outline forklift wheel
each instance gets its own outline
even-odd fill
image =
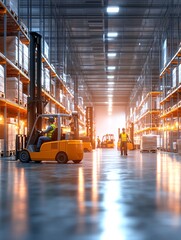
[[[19,154],[19,160],[23,163],[28,163],[30,160],[30,156],[28,151],[26,150],[22,150]]]
[[[67,153],[61,152],[60,152],[56,155],[56,159],[55,159],[58,163],[62,164],[66,164],[68,162],[68,158],[66,154]]]

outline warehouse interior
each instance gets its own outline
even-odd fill
[[[29,88],[30,78],[30,33],[35,32],[41,35],[42,68],[41,75],[42,92],[43,112],[48,113],[64,112],[69,113],[75,110],[79,112],[80,130],[83,134],[89,136],[93,145],[96,145],[96,137],[102,135],[110,133],[112,125],[108,126],[108,133],[104,132],[102,125],[97,123],[109,118],[108,122],[116,122],[113,131],[117,140],[119,128],[125,127],[131,136],[136,148],[140,147],[142,135],[153,134],[158,135],[158,147],[164,150],[173,152],[178,151],[177,141],[180,137],[180,120],[179,116],[180,108],[179,84],[181,80],[179,67],[180,41],[180,1],[136,1],[104,1],[100,0],[90,1],[44,1],[25,0],[13,1],[6,0],[1,3],[1,83],[1,102],[3,106],[1,110],[1,126],[3,130],[1,135],[1,151],[3,156],[14,152],[14,138],[7,136],[18,134],[27,134],[27,114],[26,110],[27,102],[30,92]],[[86,110],[92,112],[91,127],[87,123]],[[9,122],[8,129],[3,129],[3,122]],[[114,115],[120,120],[115,120]]]
[[[4,228],[0,228],[0,236],[14,240],[48,239],[54,232],[69,240],[108,240],[112,237],[127,240],[150,240],[154,238],[166,240],[172,238],[177,240],[181,234],[181,120],[181,0],[35,0],[0,0],[0,165],[1,179],[0,183],[1,209],[3,213],[0,218],[4,223]],[[78,113],[78,130],[80,139],[89,139],[92,151],[84,154],[84,158],[80,165],[70,164],[60,166],[56,164],[23,164],[16,160],[17,154],[17,140],[25,145],[25,138],[29,136],[35,119],[40,114],[69,114]],[[132,145],[127,158],[120,158],[120,152],[118,148],[118,138],[123,126],[129,136]],[[114,135],[114,148],[98,147],[98,137],[101,141],[108,134]],[[60,222],[61,229],[57,228],[57,224],[48,226],[48,219],[52,221],[66,219],[64,223]],[[69,120],[63,119],[61,123],[65,131],[69,131]],[[57,204],[63,211],[56,213],[56,200],[61,200]],[[112,222],[110,218],[114,218],[115,226],[110,228]],[[40,225],[40,230],[36,229],[36,220]],[[117,194],[111,192],[112,184]],[[16,210],[16,201],[21,202]],[[62,209],[66,202],[68,209]],[[140,205],[133,199],[141,200]],[[7,210],[7,203],[12,207]],[[145,230],[140,230],[142,223]],[[43,229],[43,222],[47,228]],[[33,199],[38,202],[36,206]],[[37,192],[41,192],[39,197]],[[10,226],[12,231],[8,231]],[[59,182],[63,183],[60,187]]]

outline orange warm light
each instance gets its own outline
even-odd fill
[[[4,119],[2,115],[0,115],[0,123],[1,125],[4,121]]]

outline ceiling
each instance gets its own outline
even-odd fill
[[[166,24],[168,14],[175,11],[175,6],[179,6],[179,0],[172,1],[170,0],[51,0],[44,0],[43,5],[44,12],[43,18],[49,19],[51,14],[55,16],[57,23],[60,19],[64,19],[64,23],[69,31],[67,35],[71,46],[73,46],[71,54],[74,54],[75,58],[74,62],[78,71],[75,75],[71,74],[72,79],[76,76],[79,82],[78,84],[79,94],[85,97],[84,101],[92,103],[99,106],[104,105],[111,101],[113,105],[122,105],[127,106],[130,99],[134,94],[138,87],[138,78],[144,73],[146,68],[147,81],[141,83],[146,84],[151,88],[157,84],[159,79],[159,32],[163,25]],[[31,0],[21,0],[22,18],[26,18],[27,14],[27,7],[33,9],[31,15],[34,19],[30,25],[36,24],[39,14],[36,9],[42,7],[39,1]],[[106,12],[108,6],[119,6],[119,12],[110,14]],[[108,37],[108,32],[117,32],[117,37]],[[108,53],[116,53],[115,57],[108,57]],[[52,60],[55,65],[59,58],[53,59]],[[111,66],[116,68],[113,70],[108,70]],[[62,37],[57,32],[56,37]],[[52,48],[52,55],[55,52]],[[46,28],[46,22],[43,27]]]

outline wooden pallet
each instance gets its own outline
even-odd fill
[[[152,149],[148,150],[144,149],[141,149],[140,152],[143,153],[156,153],[157,151],[158,150]]]
[[[26,69],[22,68],[22,70],[28,77],[29,73]]]
[[[11,13],[15,20],[16,19],[18,22],[18,16],[13,9],[9,8],[10,13]]]
[[[11,150],[9,151],[5,151],[7,152],[1,151],[0,153],[0,157],[6,157],[15,156],[15,150]]]

